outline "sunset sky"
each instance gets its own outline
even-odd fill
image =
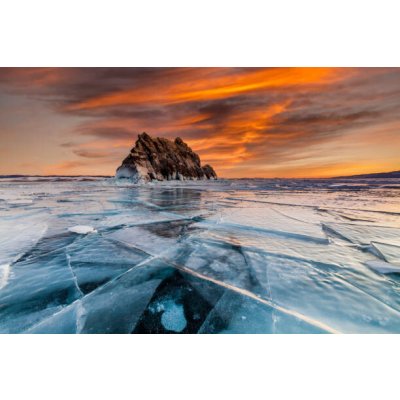
[[[203,163],[210,163],[221,177],[323,177],[400,170],[400,68],[117,68],[0,68],[0,174],[112,175],[135,142],[137,134],[145,131],[153,136],[172,138],[179,136],[198,152]]]

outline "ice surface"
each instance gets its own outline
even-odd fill
[[[136,185],[100,178],[0,178],[0,332],[61,333],[400,333],[400,265],[400,187],[397,180],[358,180],[222,180],[214,182],[164,182],[146,185]]]
[[[179,221],[171,221],[155,223],[143,223],[142,225],[133,227],[127,227],[123,229],[114,230],[110,232],[106,232],[103,236],[109,239],[117,241],[122,244],[139,249],[152,255],[160,255],[164,252],[174,247],[180,239],[184,237],[195,229],[193,226],[194,221],[188,220]]]
[[[272,307],[268,307],[264,304],[247,297],[237,295],[235,292],[227,291],[218,302],[208,316],[199,330],[199,333],[293,333],[327,333],[324,329],[314,326],[295,316],[284,313]]]
[[[41,213],[27,214],[21,217],[10,217],[5,213],[0,213],[0,264],[11,264],[19,258],[38,242],[47,229],[46,217]]]
[[[374,226],[351,224],[338,224],[332,223],[324,225],[329,234],[330,233],[346,240],[354,244],[367,245],[371,244],[371,242],[377,242],[382,241],[387,244],[400,246],[400,241],[399,230],[398,228],[379,226]]]
[[[33,203],[33,200],[31,199],[14,199],[16,200],[11,200],[7,201],[7,204],[10,205],[29,205]]]
[[[81,294],[75,283],[73,276],[68,266],[66,257],[64,253],[61,251],[35,258],[30,260],[18,261],[12,265],[11,270],[12,273],[8,281],[8,284],[0,290],[0,332],[17,332],[21,329],[28,327],[43,315],[53,312],[61,306],[69,304],[81,296]]]
[[[400,246],[390,245],[386,243],[372,242],[371,244],[374,250],[376,251],[377,255],[381,257],[384,261],[396,263],[396,262],[400,262]]]
[[[86,294],[116,277],[138,264],[148,257],[148,254],[138,249],[128,247],[118,242],[105,239],[97,235],[89,235],[66,247],[66,251],[68,264],[79,288],[82,293]]]
[[[380,261],[374,260],[372,261],[367,261],[366,264],[368,266],[374,270],[381,273],[385,274],[392,273],[400,273],[400,264],[398,265],[391,264],[387,262],[383,261]]]
[[[218,224],[231,226],[237,229],[241,229],[265,231],[265,233],[293,238],[298,238],[320,242],[326,242],[327,239],[318,220],[314,222],[309,218],[313,211],[306,208],[298,209],[298,213],[297,217],[292,216],[285,210],[277,206],[273,207],[266,207],[261,203],[249,202],[244,205],[239,203],[236,207],[219,207],[219,212],[208,220],[214,221]]]

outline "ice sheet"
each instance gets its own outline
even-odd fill
[[[214,182],[163,182],[146,185],[134,185],[109,179],[85,177],[75,178],[23,178],[0,178],[0,332],[65,333],[393,333],[400,332],[400,275],[396,272],[400,263],[400,182],[382,180],[221,180]]]

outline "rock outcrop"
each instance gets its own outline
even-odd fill
[[[193,180],[216,179],[218,178],[213,168],[209,165],[201,166],[201,162],[199,156],[179,137],[173,141],[163,138],[153,138],[146,133],[139,134],[137,140],[129,155],[124,159],[121,166],[116,170],[116,178],[129,178],[136,182],[148,182],[154,180]]]

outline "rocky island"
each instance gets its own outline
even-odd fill
[[[134,147],[131,149],[130,153],[123,161],[121,165],[116,172],[116,178],[127,178],[132,180],[137,183],[142,182],[170,180],[196,180],[217,179],[217,176],[213,168],[209,164],[201,166],[200,158],[182,139],[178,137],[173,141],[163,138],[153,138],[145,132],[139,135]]]

